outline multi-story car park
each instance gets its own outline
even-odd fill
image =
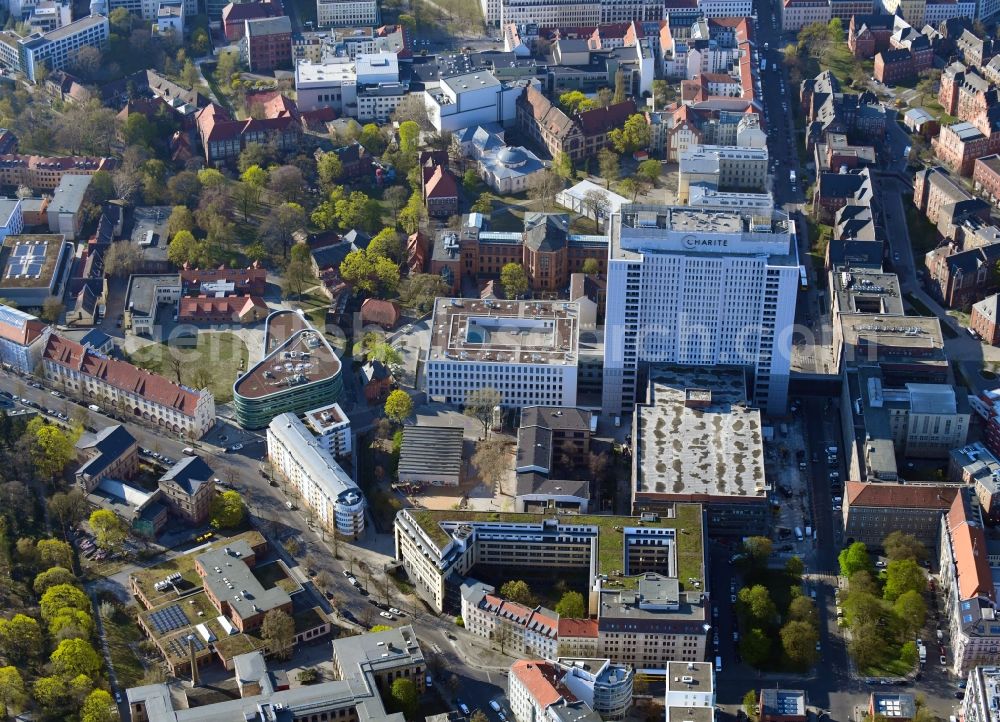
[[[543,406],[576,406],[579,331],[579,304],[575,302],[551,301],[503,301],[438,298],[435,303],[431,326],[430,346],[426,358],[426,389],[429,396],[450,403],[462,403],[470,392],[489,385],[501,393],[501,405],[506,407]]]
[[[233,405],[238,423],[246,429],[263,429],[277,415],[285,412],[300,413],[337,401],[342,391],[341,362],[324,336],[311,326],[300,312],[284,310],[272,313],[265,321],[264,336],[264,357],[235,382]]]
[[[768,414],[785,413],[791,356],[791,334],[781,333],[792,324],[799,283],[799,269],[795,227],[786,214],[776,211],[772,218],[760,219],[748,213],[669,206],[635,204],[624,206],[611,220],[605,341],[603,408],[609,414],[631,409],[638,399],[640,366],[653,362],[703,366],[740,365],[752,369],[753,401]]]

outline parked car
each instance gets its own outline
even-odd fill
[[[390,613],[385,611],[381,611],[379,614],[380,617],[391,620],[395,619],[395,617]]]

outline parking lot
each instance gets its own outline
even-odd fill
[[[771,441],[765,443],[765,467],[767,478],[773,480],[775,496],[774,508],[775,552],[785,558],[795,555],[805,558],[813,549],[812,535],[806,532],[813,529],[810,498],[808,458],[804,431],[799,416],[793,411],[791,417],[770,424]],[[792,405],[796,412],[799,406]]]

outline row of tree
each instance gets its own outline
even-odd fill
[[[857,541],[839,553],[840,574],[848,580],[848,590],[841,602],[850,634],[849,652],[860,670],[880,670],[897,661],[905,667],[912,667],[917,663],[918,651],[915,640],[926,620],[926,605],[924,594],[927,587],[926,574],[920,563],[928,557],[925,547],[911,535],[898,531],[887,536],[882,545],[889,562],[878,575],[865,544]]]

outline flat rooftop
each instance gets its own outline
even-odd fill
[[[356,81],[356,72],[354,63],[348,58],[342,58],[336,57],[320,63],[313,63],[302,59],[295,65],[295,79],[296,85],[333,83],[352,82]]]
[[[243,557],[254,554],[246,541],[237,541],[222,548],[216,547],[198,556],[197,561],[206,572],[203,582],[217,600],[226,602],[244,619],[290,603],[291,599],[288,593],[280,587],[265,588],[253,573],[250,567],[243,561]]]
[[[692,503],[677,503],[670,511],[651,516],[637,517],[598,515],[575,515],[560,517],[551,513],[524,513],[410,509],[404,510],[428,537],[439,551],[443,551],[453,540],[453,534],[460,533],[461,527],[469,525],[510,524],[524,525],[518,529],[526,535],[536,535],[545,520],[555,520],[561,525],[569,525],[576,529],[583,527],[594,527],[598,537],[598,557],[597,572],[608,575],[609,580],[620,582],[620,588],[628,585],[638,577],[624,578],[618,572],[624,565],[623,528],[632,527],[675,530],[675,545],[677,577],[687,588],[688,580],[703,582],[705,578],[702,505]]]
[[[714,684],[714,671],[711,662],[668,662],[666,677],[668,692],[689,691],[703,694],[712,692]]]
[[[0,288],[31,288],[48,287],[56,268],[65,240],[62,234],[26,234],[8,236],[0,249],[0,265],[3,269]]]
[[[320,381],[338,375],[341,370],[341,362],[324,336],[297,312],[285,310],[272,313],[265,322],[264,357],[234,383],[234,392],[245,398],[258,399],[296,387]]]
[[[334,403],[326,406],[305,412],[302,416],[303,422],[317,434],[321,435],[350,421],[338,403]]]
[[[127,295],[125,308],[134,314],[140,314],[149,316],[153,315],[158,305],[156,301],[158,288],[169,287],[175,287],[180,288],[181,284],[180,275],[176,274],[136,274],[131,276]]]
[[[562,365],[576,365],[578,351],[579,323],[579,307],[576,302],[554,301],[503,301],[439,298],[435,302],[428,361],[450,361]]]
[[[836,296],[840,313],[857,313],[880,314],[903,317],[904,311],[898,277],[894,274],[871,271],[846,270],[832,272],[833,292]]]
[[[853,346],[865,346],[875,348],[880,358],[887,355],[899,357],[901,352],[910,352],[915,358],[924,362],[933,361],[947,362],[944,352],[944,344],[939,321],[936,317],[908,316],[891,316],[845,313],[840,316],[842,335],[845,344]]]
[[[647,402],[636,407],[636,433],[633,466],[635,472],[634,493],[693,495],[704,497],[740,497],[763,500],[767,498],[760,411],[748,405],[744,370],[724,367],[684,368],[670,367],[650,369]]]

